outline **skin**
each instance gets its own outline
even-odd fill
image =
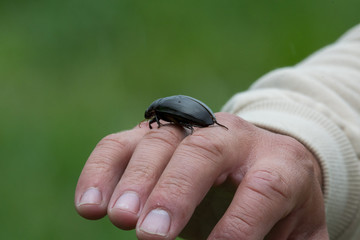
[[[196,128],[191,136],[183,128],[172,125],[166,125],[158,128],[154,125],[151,131],[145,122],[131,130],[110,135],[101,140],[95,148],[86,163],[79,178],[75,194],[75,206],[80,215],[88,219],[99,219],[107,214],[114,225],[122,229],[135,229],[139,239],[174,239],[180,234],[188,239],[277,239],[328,239],[325,217],[321,169],[313,154],[299,142],[291,137],[271,132],[257,127],[232,114],[226,113],[217,113],[216,117],[219,122],[227,126],[229,130],[216,126]],[[153,209],[166,222],[159,230],[149,231],[145,218]],[[117,208],[116,202],[125,192],[130,198],[133,205]],[[99,193],[96,197],[83,194],[88,190]]]

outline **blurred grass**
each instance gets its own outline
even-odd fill
[[[36,0],[32,1],[2,0],[0,4],[0,169],[1,202],[0,207],[0,239],[136,239],[134,232],[121,231],[112,226],[107,218],[99,221],[84,220],[76,214],[73,205],[73,194],[78,176],[85,161],[98,140],[107,134],[130,128],[142,120],[144,110],[154,99],[175,94],[186,94],[200,99],[217,111],[235,93],[246,89],[252,82],[265,73],[275,68],[294,64],[322,46],[332,42],[345,31],[359,22],[360,2],[355,0],[335,1],[240,1],[236,0],[220,1],[118,1]]]

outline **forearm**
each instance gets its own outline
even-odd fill
[[[249,91],[236,95],[224,106],[223,110],[234,113],[259,126],[281,133],[289,135],[297,139],[309,148],[317,157],[321,164],[324,182],[324,194],[326,203],[327,221],[331,239],[349,239],[354,230],[349,225],[359,221],[357,210],[359,208],[360,178],[359,171],[360,139],[360,112],[360,25],[356,28],[344,35],[339,41],[317,52],[294,67],[276,70],[266,75],[253,84]]]

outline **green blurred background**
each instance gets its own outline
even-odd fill
[[[360,0],[326,1],[251,1],[237,0],[215,1],[126,1],[35,0],[31,1],[1,0],[0,5],[0,187],[0,239],[137,239],[133,231],[127,232],[114,228],[107,218],[99,221],[87,221],[76,214],[73,204],[73,196],[76,182],[83,165],[94,146],[102,137],[110,133],[130,128],[143,119],[144,110],[156,98],[177,94],[191,95],[205,102],[216,112],[236,92],[245,90],[254,80],[272,69],[294,64],[321,47],[332,42],[349,28],[360,22]]]

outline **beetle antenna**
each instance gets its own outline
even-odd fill
[[[226,129],[227,130],[229,130],[227,126],[226,128],[226,126],[221,124],[216,121],[214,121],[216,124]]]
[[[138,125],[139,128],[141,128],[141,123],[144,123],[142,122],[147,121],[146,117],[145,119],[141,121]]]

